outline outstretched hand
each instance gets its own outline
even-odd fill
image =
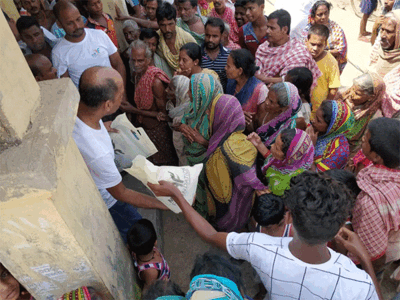
[[[366,259],[370,259],[369,255],[366,250],[364,245],[358,235],[354,232],[345,227],[342,227],[339,231],[337,235],[335,237],[335,241],[343,246],[347,249],[347,251],[358,257],[361,260]]]
[[[106,121],[108,122],[103,122],[104,125],[108,132],[113,133],[119,133],[119,131],[118,130],[111,127],[112,121]]]
[[[256,147],[258,147],[261,143],[262,145],[262,141],[260,137],[256,132],[252,132],[252,134],[251,132],[249,136],[248,134],[247,140],[248,140]]]
[[[181,194],[181,193],[177,187],[173,184],[169,182],[165,181],[159,181],[159,184],[153,184],[149,182],[147,183],[148,187],[152,190],[157,197],[164,197],[162,196],[169,197],[173,197],[178,195]]]

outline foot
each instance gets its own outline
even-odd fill
[[[370,32],[365,31],[365,32],[359,34],[359,37],[367,36],[371,36],[372,33]]]

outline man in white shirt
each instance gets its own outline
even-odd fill
[[[125,83],[126,77],[126,70],[117,49],[108,36],[103,31],[99,30],[85,28],[82,17],[77,8],[71,3],[65,0],[59,0],[53,9],[59,23],[66,33],[59,43],[53,48],[52,55],[52,61],[55,68],[57,69],[59,77],[70,77],[78,88],[81,74],[87,69],[94,66],[112,67],[120,73]]]
[[[249,261],[257,272],[268,292],[268,299],[276,300],[293,299],[308,300],[312,299],[357,300],[378,299],[379,287],[369,256],[361,241],[355,233],[342,227],[349,215],[352,205],[349,197],[353,197],[344,185],[317,173],[305,172],[292,179],[290,190],[285,194],[284,201],[289,211],[285,216],[285,221],[293,224],[293,238],[273,237],[263,233],[232,233],[218,232],[190,206],[174,185],[163,181],[158,185],[148,184],[157,196],[171,196],[179,206],[188,222],[205,241],[226,251],[234,258]],[[358,269],[349,258],[328,248],[326,243],[334,239],[349,251],[358,256],[365,271]]]
[[[154,198],[142,194],[126,188],[122,182],[122,178],[114,162],[114,151],[111,139],[101,119],[105,116],[114,113],[119,107],[125,92],[122,78],[117,71],[109,67],[92,67],[84,71],[80,79],[79,91],[81,96],[75,126],[73,132],[73,137],[80,151],[92,177],[124,240],[126,243],[127,232],[134,223],[141,218],[135,207],[167,209],[163,204]]]

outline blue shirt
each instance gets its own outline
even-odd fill
[[[216,72],[218,75],[224,91],[225,92],[227,84],[227,78],[225,70],[225,67],[227,63],[227,59],[231,51],[227,49],[220,44],[219,47],[220,50],[218,55],[216,59],[214,60],[211,59],[206,52],[204,43],[203,42],[202,49],[202,60],[201,67],[210,69]]]

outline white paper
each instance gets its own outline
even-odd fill
[[[203,164],[198,164],[192,167],[188,166],[179,167],[169,166],[163,166],[159,167],[154,165],[143,156],[139,154],[132,162],[132,166],[128,169],[124,170],[139,180],[145,185],[149,182],[155,184],[162,180],[173,183],[181,192],[186,201],[192,206],[197,188],[198,179],[199,175],[203,168]],[[181,211],[179,207],[171,197],[155,197],[168,207],[172,211],[175,213],[180,213]]]

